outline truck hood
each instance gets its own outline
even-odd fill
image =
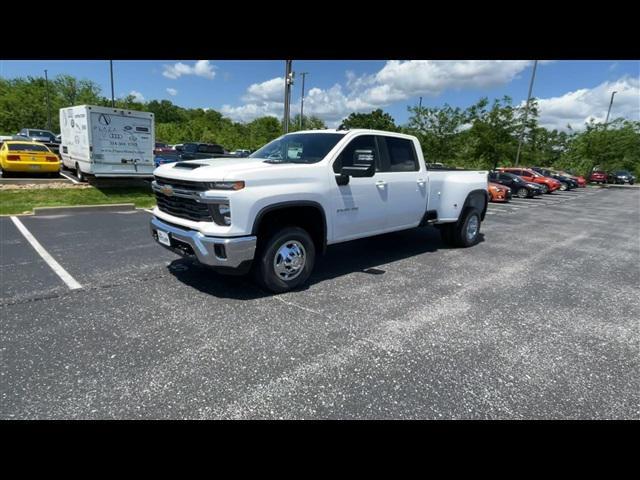
[[[196,181],[235,181],[274,177],[283,178],[290,170],[299,170],[309,166],[304,164],[280,163],[265,163],[265,159],[259,158],[212,158],[186,161],[161,165],[154,171],[154,175],[172,179]],[[187,164],[192,166],[201,165],[194,168],[181,168],[179,164]]]

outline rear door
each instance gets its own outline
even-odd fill
[[[381,135],[376,137],[381,157],[381,167],[376,185],[387,197],[387,217],[386,228],[391,229],[400,229],[418,226],[426,211],[427,205],[427,178],[423,168],[419,163],[415,143],[410,139],[398,137]]]
[[[93,159],[95,163],[95,173],[137,173],[153,167],[153,126],[150,118],[120,115],[116,113],[103,113],[95,111],[90,112],[91,119],[90,123],[92,135]]]

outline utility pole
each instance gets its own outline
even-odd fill
[[[289,128],[290,112],[290,96],[291,86],[293,82],[292,64],[292,60],[286,60],[285,80],[284,103],[284,119],[283,123],[284,129],[284,134],[288,133]]]
[[[529,88],[527,100],[525,107],[524,118],[522,129],[520,136],[516,158],[515,162],[515,166],[519,166],[519,159],[527,120],[530,100],[537,66],[538,61],[536,59],[534,62],[532,74],[530,83]]]
[[[612,93],[610,102],[604,126],[605,130],[607,128],[608,122],[609,117],[613,102],[615,94],[617,93],[617,91],[613,91]]]
[[[48,129],[50,132],[52,128],[51,123],[51,114],[50,103],[49,92],[48,79],[47,70],[46,69],[44,70],[45,74],[45,79],[46,97],[47,105],[48,125]]]
[[[308,73],[309,72],[303,72],[299,74],[302,76],[302,92],[301,96],[300,117],[300,130],[304,129],[303,128],[303,110],[304,102],[305,82],[305,78]]]
[[[419,97],[419,109],[423,108],[422,107],[422,97],[423,96]]]
[[[113,63],[111,59],[110,61],[110,69],[111,89],[111,102],[112,108],[115,108],[114,93],[113,71]]]

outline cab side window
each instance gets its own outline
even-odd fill
[[[381,136],[377,138],[382,152],[382,158],[386,160],[382,171],[397,172],[418,171],[419,169],[417,157],[414,146],[414,143],[410,140],[402,138]]]
[[[345,147],[333,164],[333,169],[336,174],[340,173],[343,166],[353,166],[353,159],[355,150],[373,150],[377,162],[379,158],[376,144],[375,137],[371,135],[363,135],[355,138]],[[378,170],[378,166],[376,164],[376,170]]]

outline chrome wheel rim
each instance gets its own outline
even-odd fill
[[[524,188],[520,188],[518,192],[518,197],[521,198],[526,198],[528,195],[528,191]]]
[[[280,279],[288,281],[293,280],[301,274],[306,264],[306,252],[303,245],[299,241],[293,240],[288,240],[281,245],[276,252],[273,262],[274,271]]]
[[[477,216],[473,215],[469,220],[467,224],[466,235],[468,241],[473,241],[477,234],[479,229],[479,221]]]

